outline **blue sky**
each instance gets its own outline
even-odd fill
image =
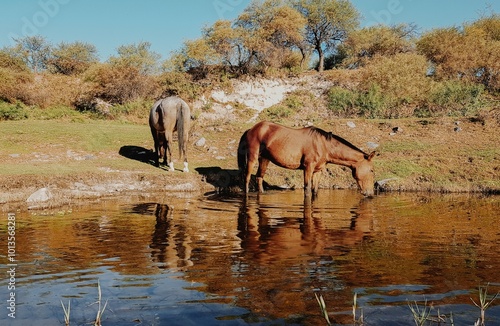
[[[168,58],[171,52],[180,49],[185,40],[198,38],[203,27],[211,24],[220,19],[234,20],[249,4],[251,0],[18,0],[0,0],[0,47],[13,45],[12,38],[33,35],[42,35],[51,43],[82,41],[95,45],[103,62],[116,53],[118,46],[147,41],[151,43],[151,50],[161,54],[164,59]],[[362,25],[410,23],[414,23],[423,31],[439,27],[459,26],[464,22],[476,20],[481,14],[495,12],[500,14],[500,1],[496,0],[350,0],[362,16]]]

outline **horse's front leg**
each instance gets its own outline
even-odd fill
[[[318,192],[320,180],[321,175],[321,171],[316,171],[318,172],[314,172],[312,176],[312,191],[315,196]]]
[[[310,196],[312,192],[311,185],[312,187],[313,175],[313,170],[311,166],[307,165],[306,166],[304,170],[304,195],[306,196]]]

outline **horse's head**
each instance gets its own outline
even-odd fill
[[[375,154],[373,151],[370,155],[365,155],[364,159],[356,163],[352,168],[352,174],[358,185],[361,191],[364,196],[370,197],[374,195],[374,174],[373,165],[372,161],[371,161]]]

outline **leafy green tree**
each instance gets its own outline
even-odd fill
[[[22,60],[36,73],[45,70],[52,50],[51,46],[43,36],[37,35],[35,36],[29,36],[18,39],[15,39],[16,44],[12,50],[18,57]]]
[[[90,44],[81,42],[67,43],[63,42],[53,49],[51,57],[49,60],[49,70],[53,72],[68,75],[80,74],[93,64],[98,62],[97,50],[95,46]]]
[[[212,26],[204,28],[203,33],[203,37],[210,48],[217,54],[221,64],[231,67],[240,66],[245,61],[242,47],[241,38],[242,40],[241,30],[233,27],[231,21],[227,20],[217,20]]]
[[[305,32],[305,39],[319,56],[319,64],[318,69],[321,73],[324,69],[325,52],[333,52],[337,44],[347,38],[348,33],[356,29],[359,25],[359,13],[351,3],[347,0],[294,0],[294,6],[307,20]]]
[[[196,70],[199,74],[198,78],[204,78],[207,74],[210,66],[218,63],[219,57],[214,49],[210,47],[206,40],[204,38],[200,38],[200,39],[185,41],[184,46],[181,53],[183,58],[183,66],[186,71],[190,71],[194,72]]]
[[[301,52],[304,52],[304,37],[303,32],[306,21],[304,17],[294,8],[290,6],[287,2],[280,0],[267,0],[263,2],[252,2],[237,19],[235,23],[236,27],[242,30],[238,33],[242,38],[242,43],[248,55],[248,64],[254,61],[257,66],[281,68],[289,58],[291,53],[295,49],[302,49]]]
[[[113,56],[109,58],[109,61],[112,65],[127,66],[136,68],[140,73],[146,75],[151,74],[155,74],[159,72],[159,61],[162,55],[150,50],[151,44],[150,42],[139,42],[141,43],[120,46],[117,50],[118,56]]]

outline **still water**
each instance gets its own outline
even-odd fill
[[[64,313],[61,304],[71,302],[70,325],[89,325],[95,320],[98,309],[98,282],[101,290],[101,308],[107,302],[102,318],[102,325],[325,325],[314,294],[322,295],[332,324],[353,324],[352,299],[357,294],[356,318],[363,314],[365,325],[415,325],[409,304],[431,310],[431,317],[436,320],[439,314],[449,326],[452,312],[454,325],[473,325],[480,313],[471,300],[478,302],[478,286],[489,284],[488,293],[500,292],[500,228],[498,222],[500,198],[461,195],[383,194],[371,199],[364,199],[354,191],[323,190],[312,203],[305,202],[302,191],[269,192],[262,195],[239,196],[165,197],[156,199],[132,198],[108,200],[52,210],[49,215],[42,212],[16,212],[15,320],[8,316],[9,282],[7,252],[7,212],[2,213],[0,225],[0,292],[1,298],[0,325],[64,325]],[[500,325],[500,298],[486,312],[486,325]]]

